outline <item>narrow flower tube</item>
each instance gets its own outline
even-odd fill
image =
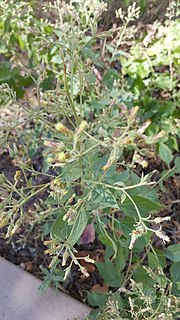
[[[130,114],[130,116],[128,118],[128,124],[132,123],[134,121],[139,110],[139,108],[140,107],[136,106],[135,107],[131,109]]]
[[[74,134],[73,131],[72,131],[65,126],[60,122],[56,124],[55,127],[56,130],[71,138],[75,135]]]

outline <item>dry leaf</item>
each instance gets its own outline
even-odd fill
[[[28,261],[24,263],[25,265],[25,270],[28,272],[32,272],[32,268],[33,264],[32,261]]]
[[[88,224],[84,230],[80,239],[80,243],[83,244],[87,244],[94,241],[95,237],[95,229],[93,224]]]
[[[90,291],[93,292],[101,293],[104,292],[108,292],[109,290],[109,286],[108,285],[104,285],[102,286],[98,284],[94,284],[96,285],[93,285]]]
[[[92,256],[92,252],[87,250],[87,251],[85,250],[81,250],[83,251],[80,251],[76,253],[75,254],[76,257],[79,258],[78,261],[81,265],[81,266],[85,267],[88,273],[93,273],[96,269],[95,265],[92,263],[86,261],[82,258],[85,258],[89,256],[90,258],[94,260]]]

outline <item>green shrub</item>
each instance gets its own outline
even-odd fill
[[[43,241],[47,248],[46,253],[51,256],[50,271],[41,268],[45,274],[45,280],[41,287],[43,292],[52,280],[57,283],[68,278],[73,264],[77,265],[79,269],[85,276],[89,276],[87,270],[81,264],[82,257],[77,257],[77,247],[88,224],[94,227],[98,240],[105,248],[104,262],[95,262],[90,256],[83,258],[88,263],[95,263],[104,282],[112,288],[112,292],[105,294],[88,293],[88,300],[91,305],[101,308],[95,311],[97,319],[167,319],[173,319],[177,316],[179,288],[178,267],[180,262],[178,245],[170,245],[166,252],[155,248],[152,241],[153,233],[165,243],[169,243],[169,238],[162,230],[162,223],[171,218],[167,217],[158,217],[157,213],[162,207],[158,198],[158,186],[170,173],[176,174],[179,169],[179,157],[172,167],[173,153],[165,143],[169,132],[162,131],[163,113],[157,114],[161,121],[157,131],[152,129],[151,122],[156,125],[154,113],[147,116],[146,104],[142,105],[150,90],[159,84],[170,91],[173,95],[173,107],[176,104],[177,84],[176,75],[173,81],[165,71],[159,81],[158,73],[151,75],[152,69],[162,64],[163,54],[167,47],[167,30],[159,26],[159,32],[164,32],[161,39],[157,38],[146,50],[153,65],[149,66],[146,60],[137,60],[142,45],[134,45],[127,60],[125,52],[119,50],[119,46],[129,37],[128,23],[138,17],[140,10],[133,5],[129,8],[126,17],[120,9],[117,14],[123,21],[123,26],[117,29],[104,32],[98,32],[98,22],[107,5],[99,1],[71,1],[68,5],[59,1],[44,5],[44,11],[51,10],[55,21],[38,20],[29,1],[27,9],[24,2],[11,1],[9,5],[15,4],[13,13],[4,12],[2,28],[4,31],[2,44],[5,48],[4,57],[13,56],[24,76],[32,79],[36,92],[36,106],[18,99],[11,81],[1,84],[1,95],[2,107],[9,107],[23,111],[25,119],[33,121],[33,128],[26,126],[24,139],[19,132],[17,144],[10,135],[12,130],[19,128],[19,119],[15,119],[2,131],[2,139],[7,143],[9,152],[16,166],[20,168],[15,174],[13,182],[1,173],[0,189],[6,192],[7,196],[1,204],[1,211],[0,227],[7,226],[6,238],[12,236],[27,219],[25,207],[29,200],[47,189],[48,195],[44,201],[40,201],[29,220],[30,225],[45,224],[43,237],[49,235],[49,240]],[[156,147],[158,143],[159,155],[168,169],[156,183],[151,180],[153,173],[143,174],[148,165],[147,157],[156,157]],[[172,36],[171,58],[166,57],[174,68],[178,68],[177,45],[178,40],[175,31],[178,26],[174,21]],[[38,173],[31,164],[29,157],[36,153],[39,147],[43,149],[43,168]],[[103,40],[107,55],[105,60],[101,59],[101,53],[93,47]],[[113,68],[106,68],[106,61],[110,65],[118,60],[122,63],[122,74]],[[34,184],[34,179],[40,175],[48,177],[48,182],[41,184]],[[162,52],[150,54],[158,41],[162,42]],[[171,272],[167,276],[163,273],[167,265],[166,258],[172,261]],[[19,63],[19,57],[23,54],[19,49],[26,51],[27,63]],[[114,45],[106,43],[105,39],[110,39],[116,30],[116,41]],[[175,119],[175,106],[166,113]],[[27,137],[29,136],[36,141],[32,147]],[[139,174],[135,173],[134,168],[140,164]],[[23,15],[16,15],[21,7]],[[2,1],[2,10],[7,1]],[[17,51],[13,47],[14,42],[18,47]],[[22,179],[26,184],[22,189]],[[146,94],[141,93],[142,87]],[[13,15],[9,20],[9,14]],[[137,101],[140,107],[136,106]]]

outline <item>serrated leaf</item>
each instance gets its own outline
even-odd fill
[[[180,244],[174,244],[176,245],[172,245],[168,246],[166,253],[166,257],[172,261],[175,262],[180,262]]]
[[[172,152],[168,146],[163,143],[160,143],[159,148],[159,155],[162,161],[164,161],[168,166],[170,162],[171,162],[173,158]]]

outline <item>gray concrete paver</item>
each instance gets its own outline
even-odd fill
[[[41,283],[41,281],[25,271],[7,261],[0,257],[0,320],[72,320],[76,319],[80,320],[84,320],[86,315],[90,312],[90,308],[84,304],[61,292],[57,292],[51,288],[48,289],[46,293],[42,295],[38,290]]]

